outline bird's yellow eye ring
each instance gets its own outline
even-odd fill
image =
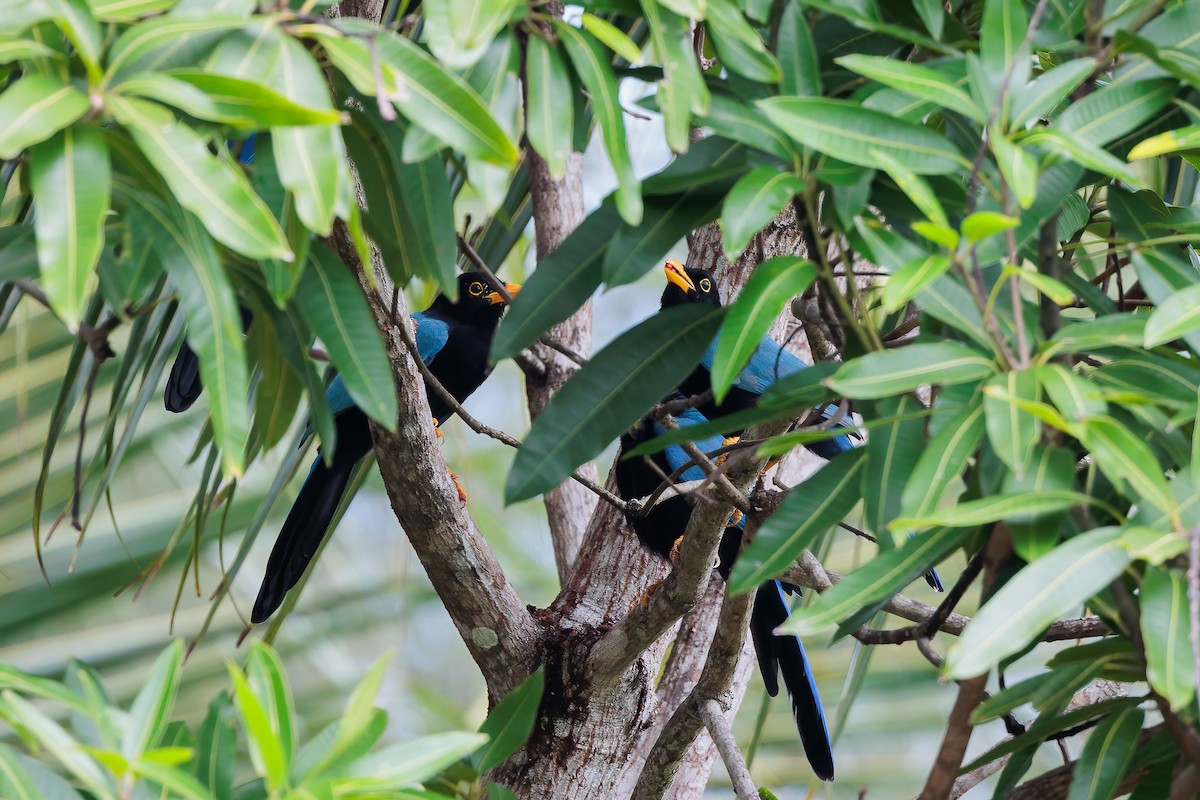
[[[476,281],[469,285],[468,290],[471,295],[477,297],[483,295],[485,288],[481,282]]]
[[[702,291],[706,293],[711,291],[712,285],[710,281],[706,277],[699,282],[699,287]]]

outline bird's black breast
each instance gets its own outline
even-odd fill
[[[488,353],[494,328],[490,329],[446,319],[449,329],[446,343],[429,364],[430,371],[460,404],[475,391],[489,375],[492,368],[488,361]],[[433,388],[427,385],[427,392],[432,414],[440,423],[453,415],[453,410],[437,393]]]

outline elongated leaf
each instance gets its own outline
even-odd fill
[[[174,795],[190,800],[211,800],[211,795],[204,786],[194,776],[180,768],[154,760],[148,754],[146,758],[132,765],[133,772],[170,791]],[[183,761],[190,759],[190,748],[179,748],[184,756]]]
[[[171,709],[178,689],[183,658],[183,642],[177,639],[157,657],[131,707],[121,746],[121,754],[131,762],[137,761],[151,748],[156,746],[168,722]]]
[[[1125,162],[1110,154],[1100,146],[1092,143],[1084,138],[1049,128],[1039,130],[1023,139],[1023,143],[1033,147],[1042,146],[1067,156],[1081,166],[1125,181],[1136,186],[1141,183],[1137,174],[1127,166]]]
[[[252,190],[246,177],[238,168],[213,156],[196,133],[153,104],[132,98],[113,97],[110,104],[115,116],[127,127],[138,146],[166,181],[179,203],[200,218],[211,235],[225,245],[250,258],[291,258],[292,254],[282,230],[263,202]]]
[[[1130,562],[1129,555],[1116,543],[1122,529],[1108,526],[1081,534],[1060,545],[1044,557],[1024,568],[988,600],[947,653],[945,671],[952,678],[961,679],[981,674],[1009,655],[1020,651],[1054,621],[1073,610],[1117,577]]]
[[[1133,160],[1198,148],[1200,144],[1200,125],[1194,125],[1183,128],[1158,134],[1142,141],[1131,150],[1128,156],[1129,160]]]
[[[779,82],[782,76],[781,66],[754,29],[731,0],[706,0],[706,30],[721,61],[730,72],[760,83],[774,84]]]
[[[902,493],[921,453],[921,447],[924,442],[924,420],[917,414],[925,408],[914,395],[908,394],[893,398],[882,398],[874,403],[877,419],[893,418],[890,423],[872,433],[866,446],[869,456],[868,464],[863,476],[864,517],[867,527],[877,535],[883,549],[888,547],[888,523],[900,515]],[[895,531],[894,535],[895,543],[903,544],[908,532]]]
[[[582,26],[598,40],[615,53],[623,58],[631,64],[641,64],[641,51],[638,45],[623,31],[602,18],[585,11],[582,17]]]
[[[1069,96],[1072,91],[1095,70],[1094,60],[1086,58],[1079,58],[1061,64],[1042,74],[1020,91],[1014,93],[1012,98],[1011,127],[1016,130],[1023,128],[1028,121],[1041,117],[1047,117],[1053,109]]]
[[[782,504],[762,525],[747,549],[742,553],[735,565],[729,580],[729,591],[738,594],[757,588],[762,582],[781,573],[806,549],[810,548],[848,513],[861,497],[862,475],[866,462],[866,450],[856,449],[839,455],[808,479],[792,488]]]
[[[42,711],[11,690],[5,690],[0,696],[7,709],[6,716],[22,728],[26,734],[31,736],[92,794],[99,798],[115,798],[109,779],[91,757],[83,751],[69,733]]]
[[[198,70],[174,70],[170,77],[186,83],[203,92],[226,117],[247,119],[260,126],[338,124],[341,116],[330,107],[306,106],[260,83],[235,77]],[[289,71],[283,68],[282,75],[287,76]]]
[[[759,346],[763,337],[768,333],[775,319],[791,298],[803,292],[816,277],[815,267],[805,259],[792,256],[780,256],[761,262],[735,302],[731,305],[722,324],[712,370],[712,380],[716,402],[722,402],[741,370]]]
[[[429,45],[434,55],[446,66],[456,69],[471,67],[479,61],[498,32],[504,28],[518,5],[517,0],[430,0],[423,8]]]
[[[277,792],[286,779],[286,765],[283,747],[273,730],[267,713],[240,670],[230,661],[227,668],[234,687],[234,700],[245,732],[251,758],[256,773],[264,778],[269,792]]]
[[[1136,129],[1166,105],[1177,91],[1177,83],[1172,79],[1158,79],[1111,85],[1090,94],[1065,110],[1054,123],[1054,129],[1068,134],[1071,141],[1098,146],[1106,144]]]
[[[1025,85],[1030,71],[1030,54],[1028,44],[1024,42],[1028,29],[1028,21],[1025,10],[1021,4],[1010,3],[1005,0],[986,0],[980,32],[980,55],[981,73],[986,83],[986,105],[990,106],[999,93],[1007,74],[1010,91],[1006,93],[1001,118],[1008,118],[1007,110],[1017,89]]]
[[[688,152],[675,158],[662,170],[646,178],[642,185],[643,196],[670,195],[678,194],[710,184],[711,191],[716,193],[731,185],[749,170],[747,159],[750,154],[734,140],[718,135],[708,136],[692,145]]]
[[[725,199],[721,213],[722,241],[728,260],[735,260],[746,248],[754,234],[770,223],[793,197],[804,190],[804,182],[798,175],[770,166],[764,166],[753,170],[742,177],[730,190]]]
[[[30,164],[32,185],[38,204],[38,213],[34,216],[39,266],[44,288],[53,308],[73,331],[79,324],[91,285],[94,272],[104,241],[104,219],[109,209],[111,189],[111,169],[106,141],[98,129],[78,126],[63,131],[31,151]]]
[[[326,346],[333,362],[337,367],[354,404],[375,421],[392,431],[396,425],[397,404],[389,362],[371,313],[360,287],[351,274],[331,252],[320,246],[312,250],[309,263],[295,297],[295,301],[305,321]]]
[[[22,77],[0,95],[0,158],[9,159],[16,157],[25,148],[46,140],[60,130],[76,121],[88,111],[89,105],[86,95],[55,77],[34,74]]]
[[[630,225],[638,225],[641,221],[643,213],[640,183],[633,169],[626,143],[623,113],[618,96],[617,84],[602,48],[591,35],[559,22],[555,27],[577,73],[591,97],[593,113],[601,128],[605,149],[617,177],[616,205],[623,220]]]
[[[544,669],[539,668],[504,697],[491,711],[480,727],[478,732],[489,735],[489,742],[475,754],[473,761],[479,774],[487,773],[502,763],[523,746],[533,730],[543,693],[545,681]]]
[[[619,336],[573,375],[536,420],[517,454],[506,483],[505,496],[509,503],[532,497],[557,486],[571,471],[602,451],[693,370],[717,331],[724,309],[690,304],[666,309]]]
[[[785,4],[779,26],[777,51],[782,71],[780,94],[819,97],[822,93],[821,79],[816,47],[801,4],[789,2]]]
[[[898,518],[891,523],[890,527],[895,530],[910,528],[926,528],[939,526],[956,527],[973,527],[1008,518],[1025,519],[1036,515],[1062,511],[1077,505],[1089,503],[1091,499],[1086,495],[1071,491],[1060,490],[1056,491],[1034,491],[999,494],[965,502],[933,512],[922,517]]]
[[[856,54],[835,59],[836,63],[847,69],[884,85],[898,89],[913,96],[959,112],[980,123],[986,121],[987,113],[971,96],[945,75],[929,68],[891,58]]]
[[[1192,703],[1196,690],[1189,630],[1189,608],[1186,579],[1178,570],[1148,566],[1140,593],[1140,624],[1147,659],[1147,678],[1153,689],[1168,700],[1173,709],[1184,709]]]
[[[513,356],[537,340],[540,335],[568,317],[588,299],[602,282],[604,256],[614,227],[620,219],[613,203],[605,203],[590,215],[546,258],[542,260],[505,315],[493,339],[490,357],[496,361]]]
[[[1145,347],[1153,347],[1173,341],[1200,326],[1200,285],[1185,288],[1175,293],[1152,311],[1145,329]]]
[[[607,247],[604,260],[604,280],[609,287],[626,284],[638,279],[653,267],[659,265],[670,249],[693,230],[713,220],[717,215],[724,186],[714,187],[706,185],[692,188],[676,195],[654,196],[646,198],[642,220],[636,227],[623,222],[618,228]],[[739,158],[738,153],[730,153],[729,158]],[[741,146],[729,142],[736,149]]]
[[[924,384],[945,385],[977,380],[993,372],[995,368],[991,360],[969,346],[949,342],[918,344],[896,349],[871,353],[847,362],[827,382],[832,389],[848,397],[870,399],[911,391]]]
[[[339,780],[339,789],[362,791],[369,789],[379,791],[400,790],[430,778],[486,743],[486,736],[477,733],[456,732],[426,736],[378,750],[356,761],[349,770],[347,779]]]
[[[203,16],[167,16],[152,18],[125,29],[109,49],[106,76],[109,80],[124,73],[147,69],[152,71],[161,66],[170,50],[178,50],[194,43],[215,42],[215,37],[225,32],[246,26],[249,21],[243,17],[207,11]]]
[[[780,631],[801,635],[825,632],[843,620],[853,616],[860,608],[869,607],[886,600],[923,575],[938,561],[965,541],[972,530],[943,528],[906,540],[896,548],[879,553],[866,564],[836,583],[813,603],[796,610]]]
[[[799,150],[780,128],[766,118],[758,109],[748,106],[739,99],[721,91],[711,92],[709,111],[703,117],[704,125],[713,129],[716,135],[728,138],[763,151],[790,162]]]
[[[53,58],[57,55],[56,51],[40,42],[8,36],[0,36],[0,64],[7,64],[18,60],[49,57]]]
[[[916,174],[944,174],[966,167],[967,161],[948,140],[929,129],[898,120],[887,114],[867,109],[845,100],[785,97],[777,97],[757,102],[757,106],[791,138],[818,151],[850,163],[873,168],[883,168],[872,151],[885,153],[903,163]]]
[[[526,59],[526,131],[531,145],[545,160],[552,179],[560,179],[565,172],[568,157],[571,153],[574,124],[572,86],[563,57],[558,48],[538,36],[533,36],[528,41]]]
[[[269,646],[256,641],[247,660],[247,679],[253,691],[266,712],[273,732],[280,744],[286,769],[290,767],[296,746],[295,715],[290,689],[279,656]]]
[[[1027,150],[995,131],[988,140],[1004,180],[1013,192],[1021,209],[1029,209],[1037,196],[1038,170],[1037,163]]]
[[[1128,486],[1137,494],[1161,509],[1171,509],[1175,504],[1161,468],[1154,454],[1146,443],[1131,432],[1127,427],[1111,417],[1097,416],[1085,420],[1080,432],[1080,439],[1091,453],[1097,465],[1120,491]]]
[[[7,745],[0,743],[0,795],[13,800],[82,800],[82,796],[75,791],[67,782],[55,773],[36,762],[23,756]]]
[[[889,312],[895,312],[902,308],[911,300],[948,271],[951,265],[951,257],[944,253],[937,253],[931,255],[920,257],[909,262],[893,273],[884,287],[883,298],[883,307]]]
[[[952,481],[961,474],[982,440],[985,429],[982,403],[973,400],[940,429],[923,449],[907,480],[901,499],[901,516],[922,517],[934,512],[941,504]]]
[[[288,36],[278,36],[278,59],[273,81],[281,94],[293,103],[317,110],[323,115],[335,115],[335,124],[306,125],[302,122],[276,123],[272,130],[272,145],[280,181],[294,195],[296,212],[307,227],[321,235],[328,235],[335,215],[347,216],[347,211],[339,208],[339,197],[350,185],[345,146],[322,72],[312,56],[300,42]]]
[[[1068,800],[1106,800],[1114,794],[1114,788],[1120,785],[1137,748],[1145,713],[1138,707],[1128,707],[1105,719],[1092,731],[1076,764],[1067,796]]]
[[[692,115],[704,115],[708,108],[709,94],[693,50],[689,17],[704,15],[680,14],[654,0],[639,0],[654,49],[664,72],[663,80],[658,83],[658,104],[662,114],[667,144],[677,153],[685,152],[689,146]],[[587,85],[587,76],[576,64],[577,69]]]
[[[1040,436],[1041,427],[1038,419],[1020,407],[1020,403],[1037,403],[1040,399],[1040,389],[1035,370],[1023,370],[1009,372],[995,376],[988,380],[984,388],[984,407],[989,440],[998,457],[1019,476],[1023,474]]]
[[[231,800],[236,751],[236,736],[234,711],[231,698],[223,692],[210,702],[206,716],[197,736],[196,775],[201,782],[211,793],[213,800]]]

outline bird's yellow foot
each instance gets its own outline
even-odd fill
[[[456,488],[459,496],[460,501],[464,504],[467,502],[467,494],[458,479],[458,474],[448,470],[450,477]]]
[[[649,586],[639,597],[637,603],[638,606],[644,609],[648,607],[651,597],[654,593],[664,582],[662,579]]]
[[[682,535],[675,540],[669,553],[669,557],[672,562],[675,562],[678,558],[681,547],[685,537]]]
[[[724,447],[734,444],[740,441],[740,436],[725,437],[721,445]],[[724,453],[719,456],[715,462],[716,466],[721,466],[726,460],[728,456],[728,453]]]
[[[434,431],[439,443],[444,442],[444,433],[440,429],[440,424],[438,418],[433,418]]]

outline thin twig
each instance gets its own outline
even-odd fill
[[[759,795],[750,774],[744,757],[736,742],[721,705],[716,700],[710,699],[700,705],[699,713],[719,752],[732,782],[736,794],[739,800],[758,800]]]

